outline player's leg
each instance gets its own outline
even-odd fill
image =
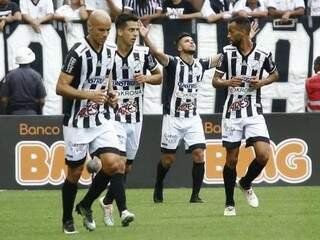
[[[260,116],[254,117],[249,119],[246,125],[246,129],[245,133],[246,137],[246,146],[253,146],[254,148],[256,158],[251,162],[248,168],[246,175],[239,180],[239,186],[243,191],[248,202],[250,206],[254,207],[258,207],[259,202],[257,197],[252,189],[251,184],[254,179],[261,173],[267,163],[271,151],[269,141],[269,134],[265,122],[264,118],[261,114]]]
[[[68,169],[67,176],[63,185],[62,190],[63,215],[62,221],[63,223],[63,229],[64,233],[69,234],[77,233],[78,232],[75,227],[74,224],[72,213],[77,192],[78,186],[78,182],[82,173],[84,163],[87,155],[88,145],[86,144],[77,144],[70,141],[72,131],[68,131],[71,129],[64,129],[64,135],[66,146],[66,164],[68,165]]]
[[[184,119],[184,123],[183,121],[185,132],[184,138],[185,143],[186,153],[192,153],[193,164],[192,173],[193,182],[192,193],[190,199],[190,203],[202,203],[203,201],[199,196],[199,194],[202,184],[204,176],[204,149],[206,149],[206,145],[204,133],[201,118],[198,116],[188,119]]]
[[[163,202],[163,182],[166,175],[176,158],[176,152],[179,142],[181,138],[179,130],[179,127],[175,121],[176,119],[168,115],[164,115],[162,125],[161,148],[162,156],[157,166],[156,175],[156,181],[154,189],[153,199],[155,203],[159,203]]]
[[[236,168],[238,160],[239,148],[241,144],[242,134],[242,124],[241,119],[222,119],[222,144],[226,150],[226,162],[223,169],[223,174],[225,193],[226,198],[224,214],[226,216],[236,216],[235,208],[234,195],[234,191],[236,180],[237,175]]]

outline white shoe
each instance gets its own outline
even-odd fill
[[[121,220],[122,226],[125,226],[123,227],[129,226],[129,223],[133,221],[134,221],[135,215],[127,210],[123,210],[125,211],[122,211],[121,216]]]
[[[105,205],[103,202],[104,197],[103,197],[99,199],[99,203],[103,211],[104,220],[104,224],[107,226],[114,226],[113,210],[113,206],[114,205],[110,204]]]
[[[243,189],[239,181],[238,180],[237,185],[244,194],[247,201],[250,206],[256,208],[259,206],[259,201],[257,197],[252,188],[251,186],[248,190]]]
[[[224,216],[236,216],[236,214],[235,207],[233,206],[226,206],[224,210]]]

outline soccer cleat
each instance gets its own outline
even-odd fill
[[[160,187],[155,186],[153,195],[153,199],[154,203],[162,203],[163,201],[163,188],[162,186]]]
[[[123,210],[125,211],[122,211],[121,215],[120,219],[121,217],[121,222],[123,227],[125,227],[129,226],[129,223],[133,221],[134,221],[135,215],[127,210]]]
[[[87,230],[91,231],[95,230],[96,226],[95,221],[93,219],[92,214],[92,210],[87,208],[82,207],[80,204],[77,204],[76,208],[76,212],[82,216],[83,220],[83,225]]]
[[[195,195],[191,195],[190,201],[188,202],[193,203],[204,203],[204,201],[197,195],[199,194]]]
[[[236,214],[235,207],[233,206],[226,206],[224,210],[224,216],[236,216]]]
[[[251,207],[257,208],[259,205],[259,201],[257,197],[252,188],[251,186],[248,190],[247,188],[247,190],[242,187],[240,181],[239,182],[238,180],[237,185],[242,192],[243,192],[248,203]]]
[[[114,226],[113,210],[113,206],[114,205],[110,204],[105,205],[103,201],[104,197],[103,197],[99,199],[99,203],[103,211],[104,218],[104,222],[106,226]]]
[[[74,234],[78,233],[78,232],[74,224],[73,220],[69,220],[65,222],[62,227],[63,228],[63,232],[66,234]]]

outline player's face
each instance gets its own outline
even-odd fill
[[[93,25],[89,27],[89,33],[92,38],[92,40],[96,42],[99,45],[103,45],[107,38],[109,34],[111,26],[111,22],[107,20],[103,21],[98,21]]]
[[[119,29],[118,34],[120,38],[121,38],[123,42],[130,46],[133,46],[139,34],[139,29],[138,22],[134,21],[128,21],[125,27],[121,29]]]
[[[194,54],[196,50],[196,46],[192,38],[192,37],[187,36],[180,39],[179,44],[178,51],[181,52],[192,54]]]
[[[235,22],[233,22],[228,25],[228,36],[227,36],[229,40],[232,45],[239,46],[244,36],[243,37],[243,32]]]

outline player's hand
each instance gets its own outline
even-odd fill
[[[31,26],[36,33],[40,33],[41,32],[40,25],[41,25],[39,21],[36,19],[34,19],[31,24]]]
[[[140,73],[136,74],[135,73],[133,77],[136,82],[140,84],[143,84],[147,82],[147,76]]]
[[[139,30],[140,35],[144,38],[148,35],[149,31],[149,28],[146,28],[143,23],[139,20],[138,22]]]
[[[259,26],[257,21],[253,21],[251,24],[250,37],[252,40],[260,30]]]
[[[107,97],[108,95],[107,100],[108,104],[113,108],[115,108],[117,106],[118,100],[116,93],[113,91],[109,91]]]
[[[106,90],[94,90],[96,91],[91,91],[90,90],[88,99],[93,102],[100,105],[105,103],[107,101],[108,97],[106,93]]]
[[[285,12],[282,16],[282,22],[284,22],[284,23],[288,22],[288,21],[290,17],[290,11]]]
[[[232,77],[229,81],[227,81],[229,86],[234,87],[239,87],[241,85],[242,81],[242,77],[240,77],[234,76],[236,77]]]
[[[250,87],[251,87],[257,90],[258,89],[262,87],[263,85],[263,81],[258,79],[258,77],[253,77],[250,81]]]

